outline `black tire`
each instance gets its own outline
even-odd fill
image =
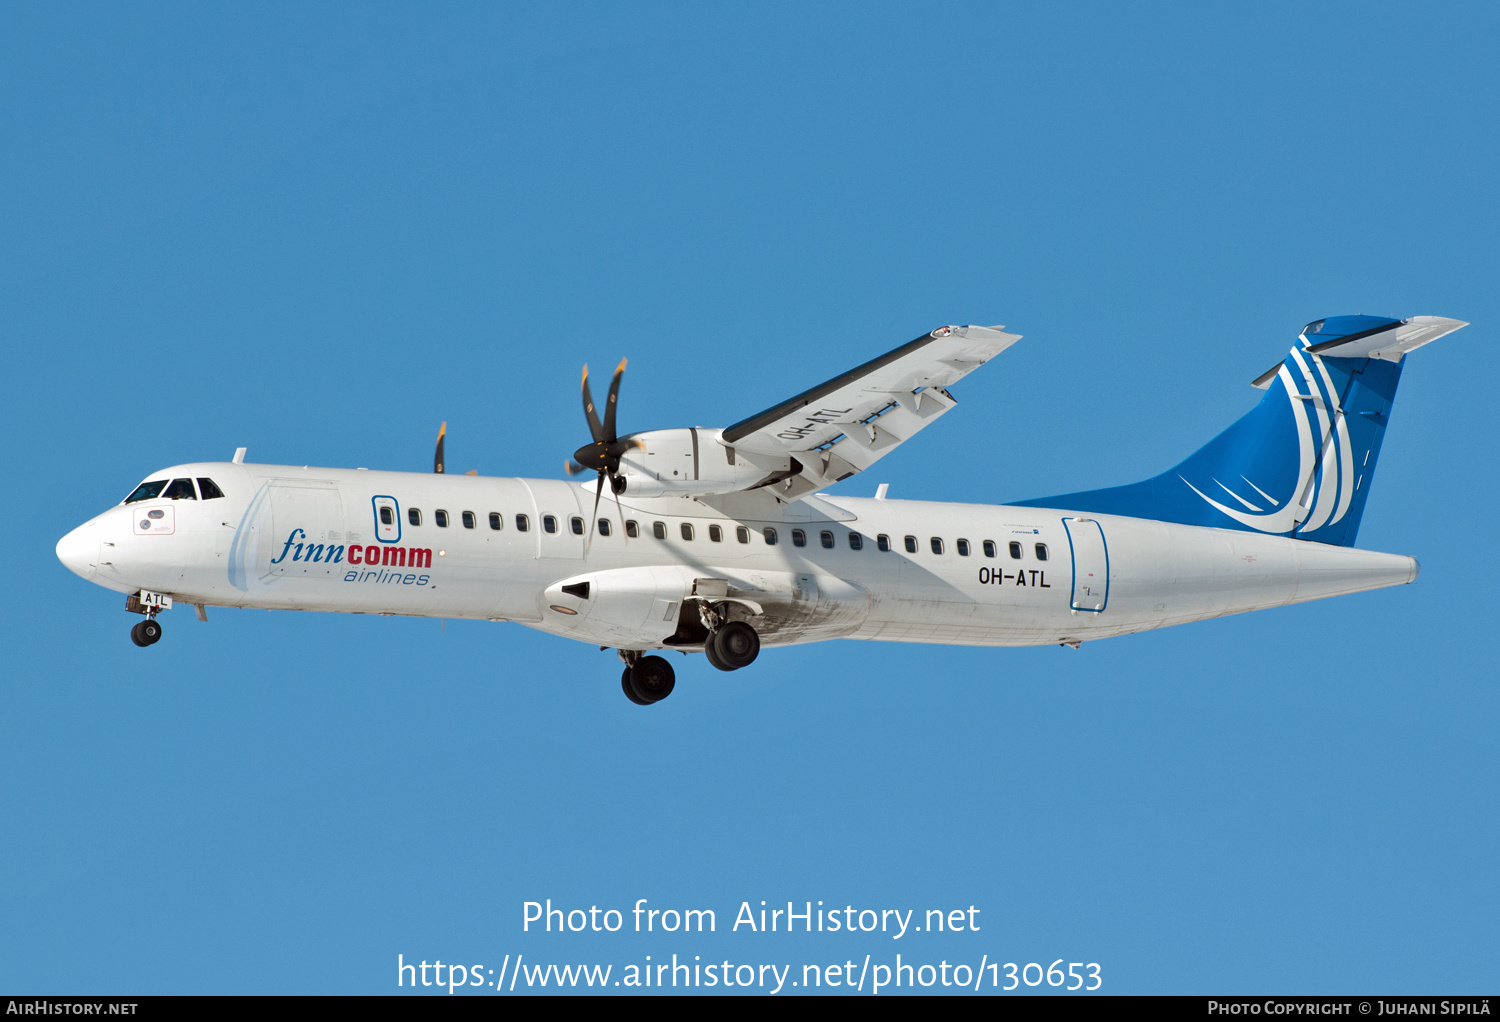
[[[675,688],[675,671],[667,660],[658,656],[648,656],[638,660],[630,675],[630,683],[636,695],[645,702],[654,703],[666,698]]]
[[[718,631],[710,635],[704,647],[704,653],[710,664],[718,670],[728,672],[736,669],[723,661],[717,651],[716,644]]]
[[[139,647],[145,647],[151,644],[150,642],[143,640],[140,634],[141,626],[146,622],[139,622],[131,628],[130,635],[132,642]]]
[[[622,675],[621,683],[623,692],[630,701],[638,705],[649,705],[649,701],[643,699],[636,695],[632,683],[632,675],[633,671],[631,667],[626,667]]]
[[[161,638],[162,628],[155,620],[148,619],[137,625],[143,645],[152,645]]]
[[[723,626],[716,632],[713,640],[717,657],[733,669],[738,669],[750,665],[757,658],[760,648],[760,641],[758,635],[750,625],[739,621],[731,621]]]

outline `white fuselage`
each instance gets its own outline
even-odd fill
[[[152,479],[211,477],[225,495],[215,499],[152,499],[114,506],[59,542],[59,556],[75,573],[114,590],[165,594],[180,602],[204,605],[513,621],[563,636],[623,649],[698,648],[692,635],[699,600],[753,624],[767,646],[843,638],[996,646],[1073,643],[1414,581],[1419,567],[1407,557],[1245,532],[1038,508],[818,496],[784,505],[762,491],[728,495],[709,503],[678,496],[613,498],[607,488],[597,516],[609,525],[588,538],[595,483],[224,463],[182,465],[153,474]],[[639,531],[627,537],[621,515]]]

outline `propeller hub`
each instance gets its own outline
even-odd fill
[[[603,471],[618,467],[618,459],[614,459],[615,465],[609,465],[610,460],[608,456],[609,446],[600,442],[585,445],[574,452],[573,458],[580,465],[595,471]]]

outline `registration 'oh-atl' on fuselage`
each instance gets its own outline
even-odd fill
[[[232,461],[180,465],[151,473],[124,501],[69,533],[56,546],[60,560],[79,576],[126,595],[126,609],[142,615],[130,634],[143,647],[161,638],[160,613],[174,606],[268,608],[509,621],[619,651],[625,696],[648,705],[673,691],[675,671],[659,651],[702,652],[715,668],[734,671],[755,661],[760,648],[841,638],[990,646],[1063,645],[1414,581],[1419,568],[1414,558],[1353,548],[1406,353],[1467,324],[1451,318],[1344,316],[1309,323],[1285,359],[1253,383],[1267,392],[1253,410],[1174,468],[1141,483],[997,505],[920,502],[825,494],[823,490],[866,469],[956,406],[949,387],[1020,339],[999,327],[945,326],[727,428],[666,429],[618,435],[616,409],[624,363],[615,371],[601,417],[584,371],[583,398],[591,439],[573,455],[571,481],[445,474],[441,432],[433,474],[249,464],[242,448]]]

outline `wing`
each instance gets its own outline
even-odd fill
[[[791,500],[861,472],[957,404],[946,388],[1021,339],[1000,327],[944,326],[723,430],[721,442],[746,454],[793,458],[802,471],[769,485],[782,500]]]

